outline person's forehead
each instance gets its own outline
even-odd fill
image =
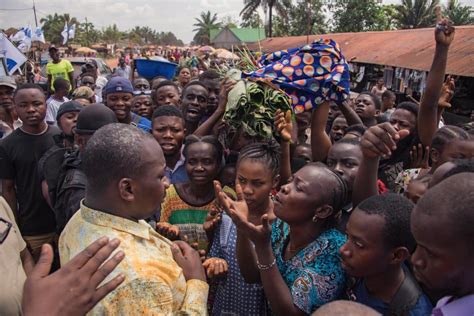
[[[178,94],[178,92],[177,88],[171,85],[167,85],[160,87],[157,90],[158,95],[159,94],[163,94],[173,92],[177,94]]]
[[[142,102],[140,103],[147,102],[151,102],[151,96],[145,95],[140,95],[142,96],[137,96],[133,97],[133,101],[132,101],[133,103]]]
[[[192,94],[203,95],[207,95],[208,93],[207,89],[199,85],[191,85],[193,86],[189,86],[184,92],[184,95]]]
[[[10,93],[13,92],[14,89],[11,87],[3,85],[0,85],[0,91],[2,92],[6,92]]]
[[[328,153],[328,158],[347,159],[351,158],[352,159],[362,160],[362,151],[360,147],[354,144],[344,143],[340,143],[336,142],[330,149]]]
[[[159,116],[154,119],[154,123],[158,125],[163,125],[178,126],[182,127],[183,126],[183,122],[182,118],[175,116]]]
[[[399,108],[394,111],[391,116],[391,119],[403,120],[408,121],[412,121],[416,119],[415,115],[411,112],[405,109]]]
[[[218,79],[206,79],[201,82],[209,89],[219,89],[220,87],[220,83]]]
[[[381,215],[377,214],[369,214],[362,210],[356,207],[353,211],[349,219],[347,226],[347,232],[353,234],[357,234],[357,236],[372,244],[377,244],[383,240],[383,230],[385,223],[385,219]]]
[[[194,154],[202,156],[214,156],[215,154],[215,147],[212,145],[208,143],[204,142],[198,142],[188,145],[187,151],[188,155]]]
[[[22,89],[16,92],[15,98],[16,100],[27,97],[31,98],[40,99],[45,99],[45,94],[41,91],[37,89],[33,88],[30,88],[26,89]]]
[[[124,98],[125,97],[132,97],[134,96],[130,93],[126,92],[115,92],[107,94],[107,98],[112,97]]]
[[[333,125],[348,125],[347,122],[347,120],[343,117],[338,116],[334,121]]]

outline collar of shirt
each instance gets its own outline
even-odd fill
[[[110,228],[128,233],[144,239],[150,240],[150,226],[143,220],[136,222],[120,217],[116,216],[103,212],[92,209],[84,205],[82,200],[81,203],[81,214],[84,220],[93,224]]]
[[[436,307],[432,310],[432,315],[439,316],[455,316],[470,315],[474,309],[474,294],[471,294],[458,299],[453,300],[452,301],[453,297],[445,297],[439,300]]]
[[[181,149],[181,154],[180,158],[175,165],[173,169],[167,166],[166,165],[165,170],[171,174],[172,174],[181,166],[185,164],[185,158],[183,154],[184,145]]]

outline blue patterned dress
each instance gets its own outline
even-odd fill
[[[325,303],[338,299],[344,294],[346,281],[346,275],[341,265],[341,261],[339,253],[339,248],[346,242],[346,237],[336,229],[331,229],[324,232],[314,241],[307,246],[286,262],[283,258],[285,243],[289,234],[289,225],[278,219],[272,224],[272,234],[271,239],[273,252],[275,256],[278,268],[285,282],[290,289],[294,305],[306,313],[310,314]]]

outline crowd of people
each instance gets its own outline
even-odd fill
[[[79,77],[74,79],[72,67],[51,48],[52,61],[47,65],[48,92],[32,82],[18,86],[12,77],[0,77],[0,118],[1,122],[0,161],[1,196],[0,201],[0,315],[207,315],[426,315],[473,316],[474,306],[474,214],[470,206],[474,201],[474,130],[471,124],[461,126],[441,125],[441,118],[452,97],[452,78],[445,78],[448,51],[454,37],[454,27],[444,19],[435,29],[436,50],[421,103],[405,102],[397,103],[393,93],[379,81],[370,92],[365,91],[341,103],[324,101],[313,110],[294,115],[277,110],[274,119],[274,136],[268,139],[249,134],[242,128],[230,128],[223,119],[229,94],[237,82],[206,68],[180,67],[175,81],[160,77],[150,80],[131,76],[124,58],[112,79],[101,77],[94,62],[88,62]]]

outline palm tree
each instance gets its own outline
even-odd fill
[[[416,28],[427,27],[432,25],[436,22],[436,18],[434,12],[435,7],[439,5],[439,0],[403,0],[401,5],[397,6],[398,15],[397,18],[397,22],[400,27],[405,29],[410,28]]]
[[[201,12],[200,18],[195,18],[197,23],[193,24],[196,28],[192,32],[197,32],[194,37],[193,41],[201,45],[206,45],[210,43],[210,30],[219,28],[222,26],[220,22],[218,22],[217,14],[215,13],[213,14],[209,11],[205,12]]]
[[[122,32],[120,32],[116,24],[111,25],[113,26],[107,26],[102,32],[102,37],[105,42],[110,44],[114,44],[118,42],[121,38],[122,36]]]
[[[456,25],[463,25],[470,24],[474,23],[474,17],[472,16],[473,12],[473,8],[470,6],[464,6],[456,0],[449,0],[447,4],[444,8],[444,12],[447,17]]]
[[[244,7],[240,13],[240,15],[244,21],[250,19],[254,13],[258,8],[258,7],[262,7],[264,10],[268,9],[268,36],[272,37],[273,10],[274,8],[281,17],[286,18],[286,10],[291,4],[291,0],[244,0]]]
[[[45,18],[41,18],[39,22],[43,24],[42,27],[46,39],[52,43],[57,44],[63,43],[62,42],[61,32],[63,31],[64,21],[56,12],[54,15],[49,14]]]

